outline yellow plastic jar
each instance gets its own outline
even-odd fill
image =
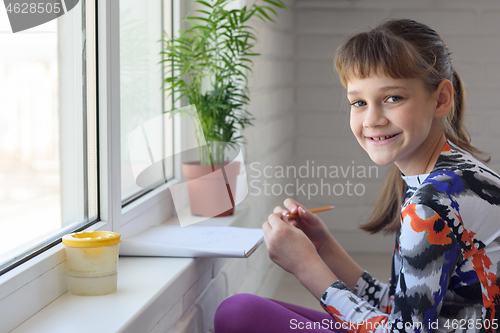
[[[86,296],[94,296],[110,294],[116,292],[117,288],[117,279],[118,249],[120,241],[120,234],[114,232],[104,231],[94,231],[92,232],[79,232],[66,235],[62,237],[62,242],[65,246],[70,287],[72,294]]]

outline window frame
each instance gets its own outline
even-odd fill
[[[105,44],[107,57],[106,70],[106,79],[99,77],[100,85],[105,82],[108,86],[105,92],[99,89],[98,94],[100,100],[104,95],[108,105],[99,104],[99,118],[106,117],[105,128],[100,128],[100,133],[106,130],[106,142],[101,145],[108,149],[101,154],[101,162],[106,158],[106,164],[101,166],[100,174],[105,178],[101,184],[101,220],[110,222],[108,228],[121,234],[125,237],[139,232],[165,221],[176,213],[170,192],[168,188],[180,181],[181,167],[177,160],[174,163],[174,178],[142,195],[133,201],[122,207],[121,190],[121,164],[120,141],[120,84],[109,84],[113,82],[120,82],[120,49],[119,38],[120,34],[119,19],[119,1],[111,2],[108,32],[110,42]],[[179,0],[171,0],[173,4],[173,26],[175,26],[179,16]],[[180,144],[181,134],[179,130],[174,130],[174,152],[180,151]],[[174,117],[174,129],[179,129],[181,126],[179,117]],[[99,76],[103,72],[99,61]],[[110,110],[106,115],[102,114],[101,110]],[[166,7],[163,14],[168,11]],[[99,41],[99,46],[103,45]]]
[[[169,166],[164,165],[163,168],[164,178],[159,178],[153,183],[146,187],[138,189],[134,192],[129,192],[125,198],[122,190],[122,208],[124,208],[153,190],[165,184],[174,180],[176,175],[175,170],[171,170]],[[157,35],[153,36],[146,36],[157,42],[166,30],[168,35],[171,35],[173,28],[173,21],[171,19],[174,1],[170,0],[156,0],[158,1],[152,5],[155,6],[160,5],[163,12],[161,18],[161,30],[157,30]],[[173,134],[166,126],[170,126],[166,123],[167,118],[169,123],[173,123],[168,116],[157,113],[154,119],[162,117],[163,119],[163,150],[165,158],[172,157],[166,154],[174,147],[171,146],[167,147],[167,137],[174,139]],[[158,86],[153,87],[155,93],[160,93],[159,86],[163,88],[164,82],[163,83],[164,76],[160,72],[165,70],[165,64],[151,63],[154,67],[154,75],[161,77],[161,81],[157,82]],[[171,97],[161,91],[161,93],[153,97],[154,98],[158,97],[158,100],[154,99],[156,103],[161,103],[162,110],[168,110],[172,108],[171,101]],[[148,51],[148,55],[158,56],[159,60],[161,45],[162,44],[158,43],[154,46],[155,50],[153,54]],[[174,160],[173,155],[172,158],[165,159],[169,162]],[[124,101],[124,95],[120,93],[122,98],[121,98],[120,102]],[[155,21],[158,17],[157,10],[155,12]],[[122,132],[122,148],[124,138]],[[126,62],[130,63],[130,59],[125,59]],[[127,57],[126,53],[119,55]],[[150,87],[148,94],[152,93],[151,88]],[[175,169],[172,162],[171,168]],[[123,110],[121,110],[121,116],[123,116]],[[122,185],[125,180],[122,177]],[[121,65],[122,73],[123,75],[123,67]],[[120,46],[123,51],[123,45],[120,45]],[[121,36],[123,36],[123,31],[121,31]],[[148,122],[148,118],[143,121]],[[122,153],[122,163],[124,162]],[[121,171],[124,170],[122,165]],[[119,88],[123,88],[121,84]],[[123,24],[119,24],[123,27]],[[129,80],[131,78],[125,78]],[[129,182],[130,180],[125,181]]]
[[[80,10],[82,16],[86,15],[85,20],[75,19],[76,13],[72,12],[73,19],[68,19],[61,25],[72,30],[68,35],[58,35],[58,43],[62,38],[64,43],[69,45],[63,50],[57,50],[64,56],[68,55],[63,62],[59,62],[59,69],[73,71],[75,62],[81,66],[82,76],[70,83],[70,89],[81,89],[81,96],[77,93],[66,99],[69,90],[60,89],[59,104],[64,110],[70,110],[76,104],[80,104],[82,110],[74,115],[63,111],[59,116],[59,122],[66,124],[67,120],[72,126],[75,122],[81,132],[76,134],[77,138],[73,137],[73,132],[64,128],[60,136],[60,155],[70,156],[62,159],[61,176],[65,179],[61,183],[60,191],[61,197],[61,206],[73,205],[70,215],[79,215],[74,211],[82,211],[83,219],[71,216],[70,224],[65,223],[66,219],[62,217],[60,228],[52,232],[42,240],[34,240],[25,248],[14,253],[15,255],[8,260],[0,262],[0,276],[13,269],[27,262],[61,242],[61,237],[66,233],[84,230],[99,222],[98,197],[98,177],[90,176],[89,170],[98,167],[97,156],[93,156],[89,153],[89,147],[94,147],[93,151],[97,155],[98,143],[97,130],[96,81],[85,80],[82,88],[82,80],[88,77],[89,68],[96,69],[95,43],[88,43],[89,39],[96,42],[95,35],[97,20],[95,16],[89,20],[88,10],[96,14],[95,1],[92,7],[86,5],[88,1],[83,0]],[[81,170],[74,170],[71,166],[74,147],[83,144],[83,149],[76,153],[76,163],[80,163]],[[82,33],[81,29],[85,30],[85,39],[83,40],[85,61],[82,60],[82,43],[79,39]],[[89,206],[91,202],[95,206],[90,211]],[[66,82],[59,82],[59,86],[64,86]],[[59,24],[57,32],[62,28]],[[70,74],[70,81],[74,78]],[[76,194],[73,187],[77,187]],[[77,179],[76,184],[72,180]],[[73,43],[73,48],[69,47]]]

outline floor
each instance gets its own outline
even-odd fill
[[[315,299],[298,281],[292,274],[286,272],[277,290],[272,298],[286,302],[295,304],[320,311],[324,311],[321,307],[318,300]],[[373,254],[351,254],[352,258],[365,270],[369,272],[373,276],[384,282],[388,282],[390,277],[391,259],[391,255]]]

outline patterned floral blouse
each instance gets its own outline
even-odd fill
[[[448,141],[430,174],[403,177],[407,184],[401,215],[401,230],[397,236],[393,258],[391,279],[388,284],[382,283],[365,271],[352,292],[340,279],[327,289],[320,301],[325,310],[348,332],[500,332],[500,177],[491,169],[468,153]]]

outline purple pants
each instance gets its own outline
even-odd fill
[[[301,331],[314,333],[317,332],[331,332],[346,333],[341,329],[335,329],[335,321],[327,312],[321,312],[295,305],[250,294],[238,294],[228,298],[221,303],[216,312],[214,322],[215,333],[271,333],[294,332]]]

